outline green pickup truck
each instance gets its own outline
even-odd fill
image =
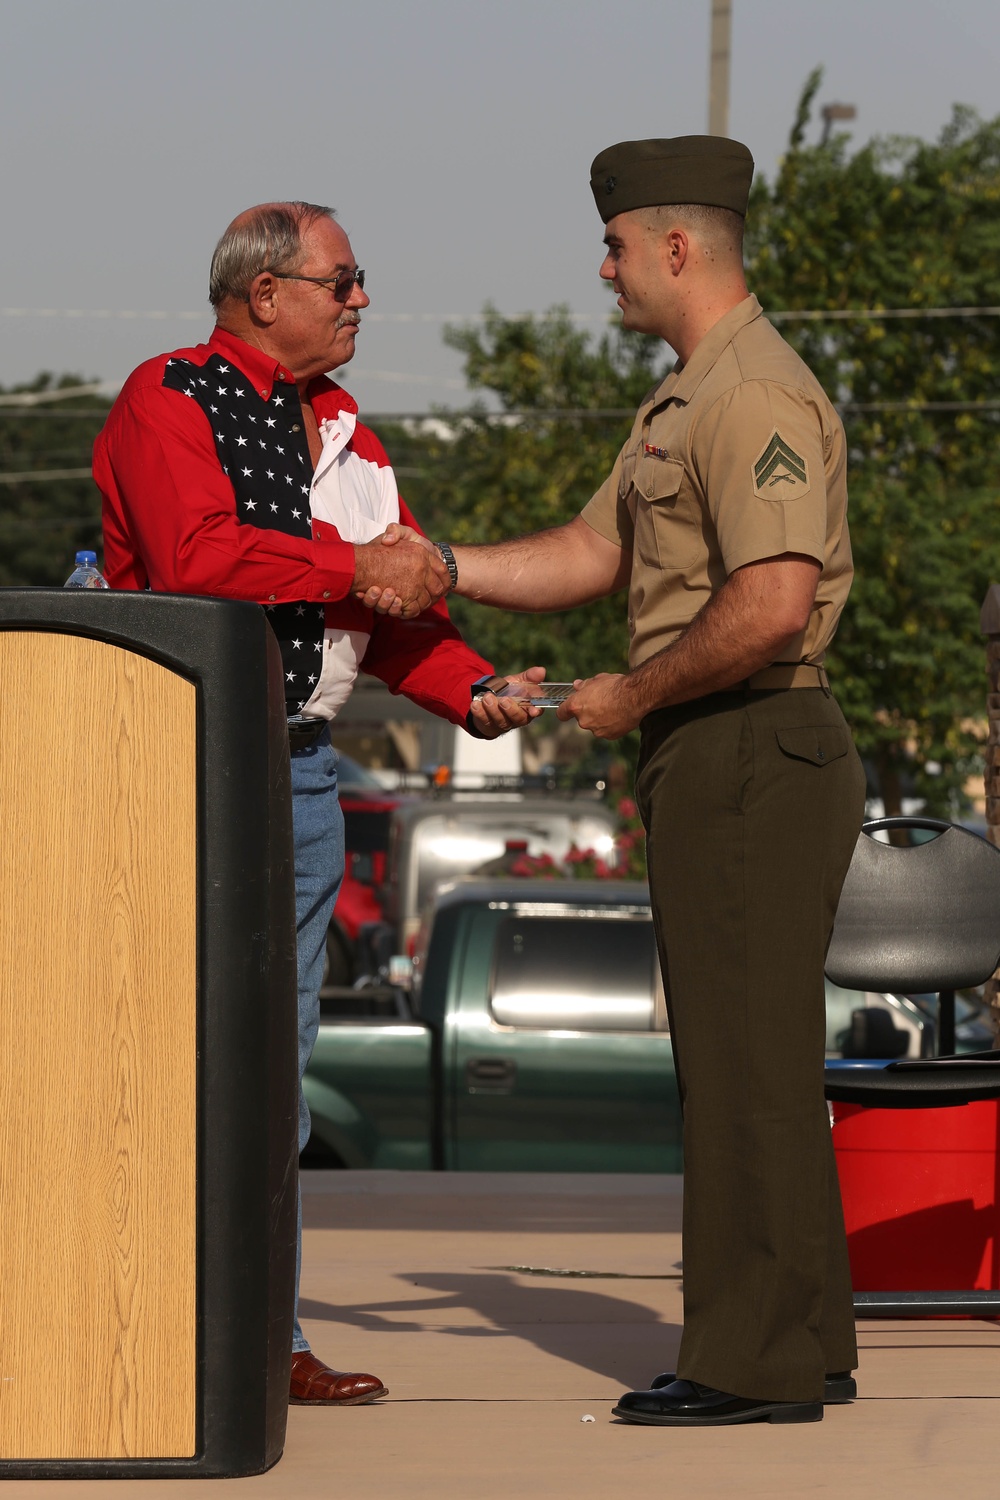
[[[384,987],[328,998],[304,1087],[313,1117],[313,1134],[304,1164],[405,1169],[675,1172],[681,1171],[681,1119],[665,1004],[655,952],[647,886],[634,882],[514,879],[460,879],[438,891],[417,936],[410,993]],[[838,1056],[867,1015],[881,1021],[874,1047],[845,1053],[854,1057],[929,1054],[933,1035],[934,997],[885,995],[841,990],[827,981],[827,1055]],[[959,997],[958,1050],[990,1046],[990,1027],[977,996]]]
[[[312,1159],[342,1166],[420,1169],[676,1172],[681,1169],[681,1120],[664,1000],[657,967],[647,888],[641,883],[503,880],[462,880],[441,891],[417,940],[409,1005],[399,993],[383,996],[396,1012],[359,1018],[325,1015],[304,1085],[313,1120]]]

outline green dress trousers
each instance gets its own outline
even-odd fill
[[[654,712],[644,720],[635,791],[647,835],[652,905],[684,1115],[683,1332],[677,1375],[744,1397],[792,1401],[821,1399],[824,1373],[854,1369],[857,1351],[846,1240],[823,1083],[825,1041],[824,960],[841,889],[864,815],[865,776],[843,716],[830,693],[819,687],[776,691],[732,690]]]

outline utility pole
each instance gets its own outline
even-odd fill
[[[708,134],[718,136],[728,136],[732,0],[712,0],[711,16]]]

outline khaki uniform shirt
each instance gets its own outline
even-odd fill
[[[815,603],[805,631],[782,648],[781,661],[821,663],[849,591],[853,570],[846,518],[846,445],[842,423],[815,377],[764,316],[752,295],[729,312],[701,340],[687,364],[671,372],[640,406],[631,434],[606,481],[581,513],[586,523],[633,556],[629,601],[630,665],[634,668],[674,641],[736,568],[790,552],[812,557],[822,565]]]

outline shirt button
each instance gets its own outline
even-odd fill
[[[260,395],[263,399],[267,400],[267,393],[266,389],[260,389]]]
[[[323,594],[323,598],[325,599],[329,599],[330,595],[330,591],[324,591]]]
[[[291,429],[294,432],[298,433],[301,429],[299,424],[294,424]]]
[[[276,598],[276,597],[273,593],[269,595],[269,600],[273,602]]]
[[[652,480],[648,480],[646,488],[646,493],[648,497],[652,497],[654,493],[654,484]]]

